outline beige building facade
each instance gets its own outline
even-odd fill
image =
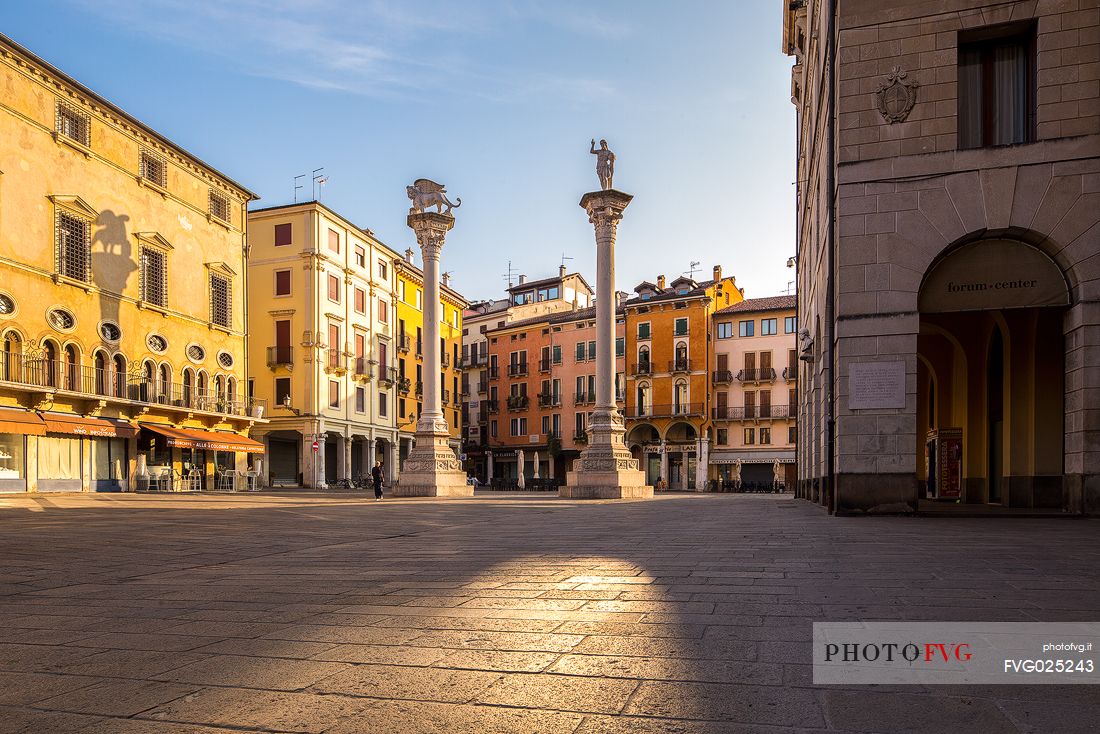
[[[890,0],[784,2],[784,50],[795,58],[791,90],[798,117],[798,314],[800,329],[798,493],[839,513],[935,511],[941,502],[984,508],[1096,513],[1100,506],[1100,321],[1100,22],[1095,1]]]
[[[710,458],[711,477],[721,489],[755,488],[762,489],[777,484],[776,467],[778,461],[778,483],[791,490],[796,482],[797,408],[797,383],[800,365],[796,348],[797,321],[795,295],[784,295],[745,300],[715,312],[713,318],[715,343],[711,379],[713,395],[711,409],[714,437]]]
[[[317,201],[255,210],[249,213],[249,391],[270,405],[270,422],[257,432],[270,457],[267,480],[276,485],[321,487],[368,476],[376,460],[381,460],[389,480],[398,478],[397,429],[395,262],[401,257],[372,235]]]
[[[8,39],[0,38],[0,240],[0,491],[106,491],[214,489],[225,475],[247,470],[263,447],[247,437],[250,428],[264,422],[262,405],[245,394],[248,355],[245,350],[245,208],[253,194],[70,77]]]

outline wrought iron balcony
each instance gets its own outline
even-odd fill
[[[793,366],[789,366],[784,368],[782,372],[782,376],[785,380],[790,381],[797,381],[798,377],[798,368]]]
[[[542,372],[547,373],[551,371],[551,366],[552,364],[550,359],[546,358],[539,360],[539,371]]]
[[[595,401],[595,397],[594,393],[582,392],[574,393],[574,405],[582,405],[593,404]]]
[[[692,360],[685,358],[680,358],[678,359],[670,360],[668,369],[670,373],[685,372],[690,372],[692,368]]]
[[[373,375],[373,371],[371,368],[374,361],[363,357],[356,357],[354,361],[354,375],[357,377],[370,379]]]
[[[712,380],[714,385],[723,384],[727,384],[732,382],[734,378],[732,371],[728,370],[715,370]]]
[[[397,385],[398,389],[401,394],[406,395],[410,392],[411,386],[411,382],[410,378],[406,377],[399,377],[397,381]]]
[[[342,352],[339,348],[331,347],[324,350],[325,356],[325,364],[328,369],[333,370],[345,370],[344,356]]]
[[[488,414],[495,414],[499,413],[499,400],[489,399],[482,402],[485,407]]]
[[[451,363],[451,358],[450,354],[445,351],[441,352],[441,367],[449,367]]]
[[[748,405],[746,406],[737,406],[717,407],[712,409],[712,417],[716,420],[744,420],[779,419],[789,417],[789,407],[784,405]]]
[[[57,360],[31,359],[19,354],[0,354],[0,381],[15,383],[37,392],[52,393],[69,393],[79,397],[90,399],[158,405],[187,412],[202,411],[227,415],[260,417],[267,407],[267,400],[239,397],[238,389],[217,391],[157,378],[150,378],[140,373],[125,373]]]
[[[423,343],[421,339],[416,342],[416,349],[415,353],[418,358],[423,358]]]
[[[749,368],[740,370],[736,375],[736,379],[740,382],[757,382],[774,381],[776,377],[775,369],[770,367],[762,368]]]
[[[516,411],[526,410],[529,406],[529,397],[525,395],[518,395],[514,396],[509,396],[507,400],[507,406],[509,410]]]
[[[517,363],[509,364],[508,373],[509,377],[522,377],[528,375],[528,366],[526,362],[521,362]]]
[[[628,406],[626,413],[626,418],[675,417],[705,416],[704,403],[686,402],[685,403],[661,404],[641,406],[637,405]]]
[[[276,346],[271,346],[267,348],[267,367],[273,368],[280,366],[289,366],[293,365],[293,348],[290,346],[284,346],[278,345]]]
[[[396,368],[389,367],[386,363],[377,365],[377,373],[379,382],[391,385],[397,380],[397,372]]]
[[[538,402],[540,407],[557,407],[561,405],[560,395],[554,394],[542,393],[538,395]]]
[[[488,392],[487,382],[477,382],[477,393],[480,394]]]
[[[646,375],[652,374],[652,363],[647,361],[633,364],[632,367],[631,374],[635,376]]]
[[[450,390],[443,388],[440,395],[442,403],[450,403],[451,394]]]
[[[396,340],[398,352],[405,353],[409,353],[411,346],[411,337],[406,334],[399,334]]]
[[[499,371],[499,367],[495,366],[488,367],[488,378],[491,380],[499,379],[500,376]]]

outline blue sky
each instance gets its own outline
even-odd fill
[[[594,239],[578,198],[598,186],[588,140],[605,136],[617,156],[615,187],[636,195],[619,230],[617,286],[624,290],[662,273],[674,278],[699,260],[702,277],[718,262],[752,298],[783,292],[793,275],[784,262],[793,252],[794,110],[789,101],[790,59],[780,53],[781,0],[690,2],[525,2],[518,0],[379,2],[368,0],[22,0],[0,6],[0,30],[254,191],[263,207],[292,201],[294,176],[323,166],[329,179],[320,199],[401,252],[415,241],[403,221],[408,207],[404,186],[420,176],[439,180],[464,201],[442,257],[456,287],[471,299],[500,296],[508,265],[534,279],[554,273],[565,253],[568,265],[594,280]]]

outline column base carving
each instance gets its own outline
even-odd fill
[[[450,437],[446,432],[422,434],[417,432],[416,443],[402,467],[399,481],[393,488],[392,495],[402,497],[422,496],[429,497],[468,497],[473,495],[473,487],[467,484],[465,474],[458,459],[448,443]]]
[[[641,470],[622,440],[621,419],[616,412],[610,416],[593,416],[589,445],[575,462],[573,470],[567,473],[566,484],[559,488],[559,497],[573,499],[647,499],[653,497],[653,488],[646,484],[645,472]]]

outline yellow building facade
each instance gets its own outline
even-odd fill
[[[424,380],[430,377],[424,373],[423,358],[424,309],[423,298],[424,283],[422,270],[414,264],[414,250],[407,249],[404,258],[395,260],[396,292],[397,398],[397,424],[401,434],[400,457],[402,463],[412,446],[417,420],[421,413]],[[452,448],[459,454],[461,448],[462,313],[469,303],[449,285],[449,277],[444,273],[439,308],[442,365],[441,370],[441,406],[450,430]]]
[[[252,425],[263,421],[263,407],[245,394],[245,210],[252,193],[4,36],[0,38],[0,228],[0,491],[92,491],[158,489],[212,489],[244,472],[263,447],[246,437]]]
[[[390,481],[397,477],[394,261],[401,258],[372,235],[317,201],[253,210],[249,214],[249,388],[269,405],[271,421],[256,434],[265,444],[271,459],[266,480],[276,485],[319,487],[366,478],[377,459]]]

